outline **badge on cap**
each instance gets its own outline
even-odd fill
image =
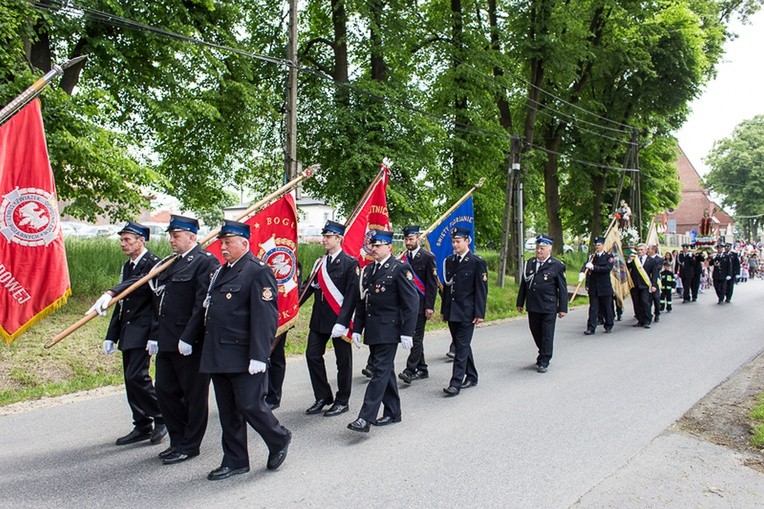
[[[267,301],[272,301],[273,299],[273,292],[271,288],[269,287],[264,287],[263,291],[262,292],[262,300]]]

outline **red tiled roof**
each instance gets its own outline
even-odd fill
[[[730,224],[734,224],[734,220],[718,205],[711,200],[709,191],[701,186],[701,177],[680,147],[678,147],[677,169],[682,186],[681,199],[673,214],[677,224],[676,229],[677,233],[684,233],[693,229],[697,229],[706,209],[717,209],[713,216],[715,224],[724,229]]]

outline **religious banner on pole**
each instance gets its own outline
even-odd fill
[[[612,256],[614,260],[614,265],[611,274],[611,281],[615,297],[620,307],[623,307],[623,303],[630,295],[630,290],[633,286],[630,274],[627,267],[625,257],[623,251],[619,228],[617,224],[613,224],[609,231],[605,240],[604,250]]]
[[[0,127],[0,337],[9,344],[40,320],[64,304],[71,293],[68,269],[60,225],[55,184],[48,156],[39,99],[34,99]]]
[[[357,259],[362,268],[372,261],[368,247],[370,230],[375,229],[391,230],[391,225],[389,219],[386,197],[386,193],[389,176],[389,169],[384,165],[382,166],[383,176],[377,180],[367,197],[357,208],[358,212],[352,220],[346,227],[343,245],[343,250],[349,255]]]
[[[426,236],[431,252],[436,256],[436,266],[438,269],[438,275],[441,285],[444,284],[445,267],[444,264],[447,257],[451,255],[453,251],[450,232],[455,227],[460,227],[470,230],[471,241],[469,247],[472,252],[474,252],[474,207],[472,195],[470,196],[437,225],[431,228],[431,232]]]
[[[250,251],[270,266],[274,273],[278,284],[278,307],[279,311],[278,334],[288,330],[296,319],[299,311],[298,265],[297,260],[297,217],[294,199],[291,194],[287,194],[245,221],[251,227]],[[205,248],[223,262],[220,245],[220,241],[216,240]]]

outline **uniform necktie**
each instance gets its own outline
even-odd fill
[[[640,264],[643,265],[644,265],[644,258],[645,258],[644,256],[640,256]]]
[[[377,262],[376,261],[372,270],[372,276],[376,274],[376,273],[379,268],[380,264]]]

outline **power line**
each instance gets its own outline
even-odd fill
[[[70,2],[63,3],[55,0],[49,3],[34,2],[34,7],[54,13],[62,12],[71,15],[81,15],[91,20],[97,21],[115,26],[153,33],[153,34],[223,51],[228,51],[262,61],[287,67],[291,66],[296,68],[299,72],[307,73],[331,82],[335,86],[345,88],[372,98],[382,103],[425,116],[446,123],[450,120],[443,116],[403,103],[393,100],[385,96],[362,89],[348,83],[341,82],[317,69],[297,65],[284,59],[272,57],[194,38],[142,23],[126,18],[90,8],[76,6]],[[511,138],[506,132],[499,133],[473,126],[454,123],[454,129],[462,132],[505,139]],[[531,146],[545,152],[565,157],[566,159],[584,165],[605,169],[620,171],[639,171],[635,169],[624,169],[578,159],[531,144]],[[61,9],[54,9],[55,4]]]

